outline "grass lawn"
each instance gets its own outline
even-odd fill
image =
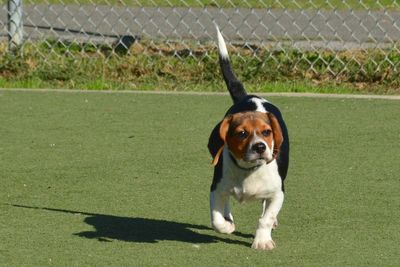
[[[232,235],[219,235],[209,228],[208,194],[212,175],[211,160],[206,148],[209,133],[231,102],[227,96],[215,96],[154,94],[30,92],[0,91],[0,241],[0,263],[10,266],[212,266],[369,266],[397,266],[400,260],[398,223],[400,219],[399,150],[400,126],[398,118],[400,108],[399,101],[310,98],[270,97],[272,101],[281,107],[291,134],[291,164],[286,185],[286,199],[279,218],[280,225],[273,235],[278,247],[272,252],[253,251],[250,247],[261,208],[260,203],[232,204],[238,232]]]

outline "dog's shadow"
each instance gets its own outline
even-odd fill
[[[84,220],[85,223],[94,227],[94,231],[86,231],[73,234],[82,238],[96,239],[100,241],[109,242],[115,240],[139,243],[156,243],[160,241],[176,241],[196,244],[221,242],[249,246],[250,243],[233,238],[225,237],[214,233],[211,228],[206,226],[162,220],[134,217],[124,217],[75,211],[71,210],[47,208],[45,207],[34,207],[14,204],[13,207],[34,209],[74,214],[86,215],[87,216]],[[253,236],[236,232],[234,234],[236,237],[249,238]],[[212,234],[204,233],[211,232]]]

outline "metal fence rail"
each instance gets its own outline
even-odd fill
[[[23,35],[22,50],[26,43],[34,43],[47,42],[50,46],[55,42],[66,43],[67,50],[70,43],[106,44],[115,49],[119,47],[128,48],[135,41],[141,39],[165,44],[178,43],[192,54],[190,50],[198,45],[215,41],[214,22],[219,25],[228,43],[234,44],[255,50],[263,48],[269,51],[283,51],[288,53],[292,50],[321,52],[328,51],[335,56],[343,51],[362,51],[377,50],[386,55],[394,51],[398,52],[398,43],[400,39],[400,7],[396,1],[331,0],[319,1],[315,0],[301,1],[273,0],[255,1],[187,1],[183,0],[167,1],[135,1],[89,0],[83,1],[63,0],[23,0],[22,17]],[[19,40],[15,41],[17,28],[10,17],[16,15],[10,13],[9,8],[21,0],[4,0],[10,2],[3,4],[0,10],[0,21],[1,37],[5,42],[9,39],[18,44]],[[387,57],[382,58],[396,70],[398,64]],[[332,74],[338,74],[343,70],[335,69]],[[311,69],[314,62],[309,62]],[[375,66],[379,69],[379,61]],[[347,68],[345,62],[342,68]],[[43,54],[44,61],[47,55]],[[256,58],[258,53],[253,53]]]

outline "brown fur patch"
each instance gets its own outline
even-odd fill
[[[215,166],[218,162],[224,147],[226,144],[237,159],[244,159],[245,156],[250,144],[256,138],[262,139],[268,146],[271,150],[274,141],[273,157],[276,157],[283,140],[280,126],[275,116],[269,113],[257,112],[244,112],[227,116],[221,123],[219,131],[220,136],[224,143],[219,149],[213,160],[212,164]],[[268,135],[263,134],[264,131],[270,131]]]
[[[259,112],[246,112],[244,113],[238,113],[233,115],[226,140],[229,148],[236,158],[243,159],[246,153],[251,142],[256,138],[260,138],[264,140],[268,145],[271,149],[273,138],[271,133],[268,137],[263,135],[263,131],[272,131],[269,118],[267,114]],[[240,134],[244,131],[247,135],[245,138]]]

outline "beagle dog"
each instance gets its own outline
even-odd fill
[[[228,110],[222,121],[216,125],[209,138],[208,148],[213,158],[214,172],[210,195],[210,202],[211,222],[212,226],[217,232],[229,234],[235,231],[235,226],[229,203],[230,195],[240,202],[255,200],[262,200],[263,211],[258,223],[252,248],[264,250],[272,250],[275,246],[271,234],[278,224],[277,217],[284,200],[284,187],[283,183],[287,173],[289,161],[289,141],[288,132],[281,113],[278,108],[266,100],[257,96],[247,94],[241,82],[236,77],[232,70],[225,42],[217,26],[219,60],[222,73],[229,92],[234,103]]]

